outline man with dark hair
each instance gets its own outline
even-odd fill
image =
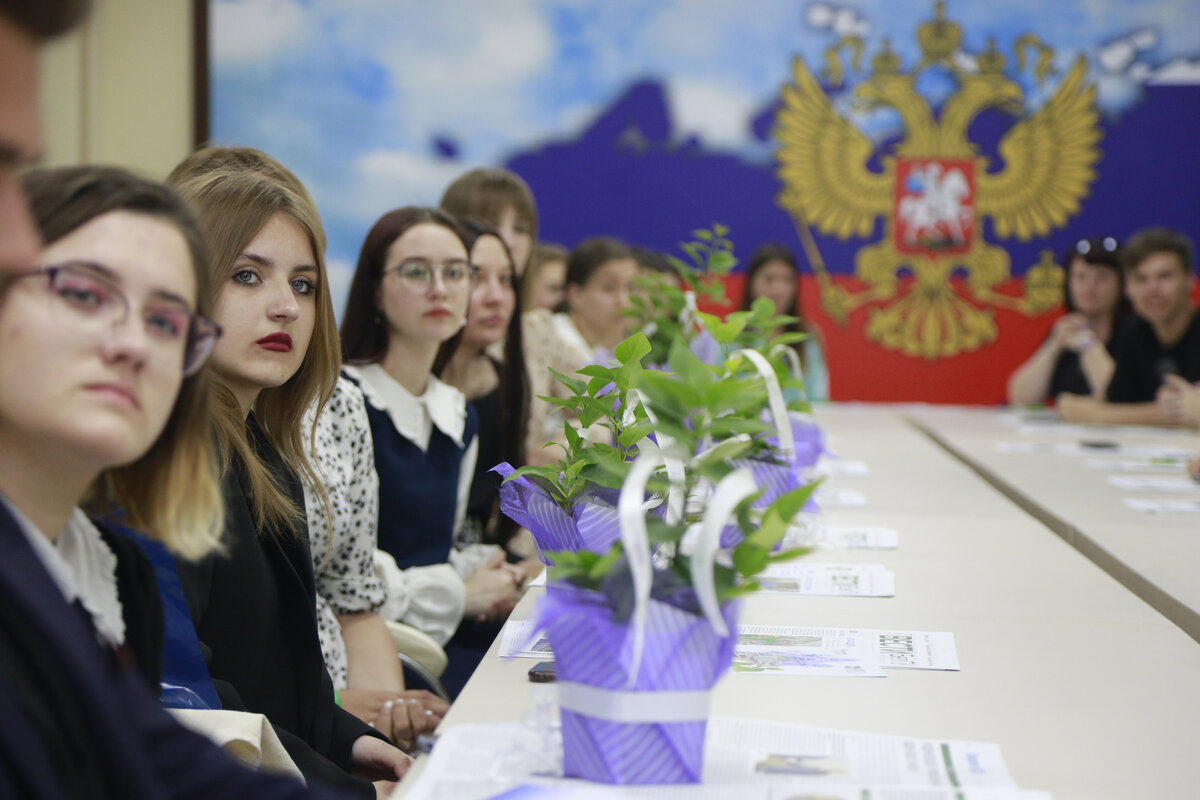
[[[1122,259],[1126,277],[1126,290],[1134,310],[1139,317],[1117,344],[1114,354],[1115,370],[1107,388],[1106,402],[1066,396],[1059,397],[1060,417],[1070,421],[1129,424],[1175,424],[1182,421],[1176,400],[1194,381],[1200,381],[1200,318],[1190,300],[1195,281],[1192,243],[1183,234],[1163,228],[1150,228],[1138,232],[1127,243]]]

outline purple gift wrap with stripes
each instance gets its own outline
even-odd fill
[[[731,461],[732,466],[750,469],[756,483],[767,490],[753,504],[753,508],[764,509],[785,493],[803,487],[809,483],[805,476],[807,466],[798,462],[784,464],[752,459],[740,459]],[[723,528],[720,538],[720,546],[727,549],[734,548],[743,541],[744,536],[736,525],[728,525]],[[819,507],[811,495],[806,502],[803,511],[809,513],[819,512]],[[776,550],[782,545],[777,543]]]
[[[652,784],[698,782],[701,776],[707,716],[707,693],[730,666],[737,635],[719,637],[705,617],[652,598],[649,602],[643,653],[633,687],[628,686],[633,649],[630,624],[613,620],[613,611],[602,594],[562,584],[551,584],[540,606],[539,626],[545,630],[555,655],[560,694],[565,775],[610,784]],[[567,692],[580,686],[602,706],[600,715],[567,709],[572,703]],[[655,717],[657,709],[673,708],[666,715],[677,721],[619,721],[633,707],[632,717]],[[738,604],[731,601],[721,611],[729,630],[736,631]],[[687,700],[683,712],[671,702],[681,697]]]
[[[605,554],[621,535],[616,507],[596,497],[586,495],[575,502],[572,511],[564,510],[533,481],[522,476],[502,484],[500,490],[500,511],[530,531],[537,547],[539,559],[546,564],[552,564],[544,553],[562,550],[575,551],[586,549]],[[505,478],[516,470],[507,463],[502,463],[491,470]]]

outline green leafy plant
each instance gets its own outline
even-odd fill
[[[542,398],[569,411],[584,429],[598,426],[609,431],[613,444],[591,441],[570,421],[564,422],[565,443],[554,443],[564,450],[564,457],[552,465],[542,466],[527,465],[515,471],[507,480],[527,475],[562,507],[568,509],[591,486],[618,489],[627,473],[630,457],[636,453],[636,446],[653,429],[644,410],[627,413],[629,392],[637,387],[644,373],[642,361],[651,350],[645,334],[637,333],[620,343],[614,353],[616,362],[615,366],[589,365],[576,372],[582,377],[567,376],[551,369],[557,380],[567,388],[570,394],[564,398],[546,396]]]
[[[711,229],[697,229],[692,232],[693,239],[679,244],[688,261],[669,255],[667,259],[674,274],[657,273],[640,277],[636,281],[641,290],[630,299],[632,305],[627,314],[634,319],[636,327],[646,333],[651,346],[649,364],[665,363],[671,344],[677,340],[689,341],[699,333],[687,310],[699,296],[715,303],[725,303],[725,285],[723,279],[737,264],[732,242],[727,238],[728,228],[715,222]]]
[[[631,400],[629,389],[637,388],[636,423],[622,427],[633,415],[612,409],[606,422],[638,444],[652,430],[665,454],[681,461],[686,481],[675,489],[690,497],[703,492],[704,484],[715,485],[735,469],[734,460],[746,458],[772,459],[778,451],[763,438],[775,428],[761,421],[766,394],[762,378],[756,374],[732,374],[723,366],[707,364],[691,353],[681,340],[673,343],[668,359],[669,371],[643,370],[636,385],[625,383],[624,404]],[[797,557],[808,550],[772,551],[785,535],[787,527],[815,489],[815,483],[784,493],[762,511],[751,508],[761,491],[741,501],[734,517],[744,539],[733,549],[729,564],[716,564],[714,578],[720,603],[758,587],[752,578],[772,563]],[[655,514],[647,515],[647,534],[652,545],[668,545],[657,552],[667,567],[655,573],[656,588],[664,593],[690,584],[690,560],[680,546],[690,527],[699,521],[705,509],[696,506],[671,525]],[[628,573],[619,542],[604,554],[587,551],[551,553],[551,579],[567,581],[582,588],[605,590]],[[633,449],[601,445],[599,460],[591,444],[590,464],[607,461],[616,453],[626,460],[634,454]],[[659,474],[647,485],[650,491],[664,497],[672,488],[666,474]],[[590,384],[576,383],[580,396],[592,397]],[[612,373],[594,370],[593,381],[613,379]],[[606,469],[609,478],[617,471]],[[581,402],[577,407],[594,408]]]

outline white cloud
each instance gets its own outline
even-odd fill
[[[267,63],[279,52],[285,49],[302,47],[307,35],[307,12],[294,0],[243,0],[239,2],[217,2],[212,5],[210,40],[213,44],[213,61],[224,66],[258,62]]]
[[[971,74],[978,73],[978,64],[975,56],[960,49],[953,54],[952,58],[957,67],[964,72]]]
[[[851,7],[833,6],[822,3],[815,3],[808,6],[805,13],[805,21],[810,27],[820,30],[830,30],[840,36],[858,36],[864,38],[870,33],[871,27],[869,22],[856,9]]]
[[[841,36],[853,36],[866,37],[870,32],[870,25],[866,19],[859,15],[854,8],[842,8],[836,12],[833,22],[833,31]]]
[[[1151,85],[1180,85],[1200,83],[1200,60],[1191,60],[1183,58],[1175,58],[1154,72],[1147,82]]]
[[[341,194],[352,194],[353,198],[344,198],[348,208],[357,209],[356,216],[373,219],[390,208],[412,204],[437,205],[448,183],[470,167],[460,162],[441,160],[402,150],[376,150],[364,154],[355,162],[353,191]]]
[[[1128,36],[1108,42],[1099,48],[1097,54],[1097,59],[1101,67],[1110,72],[1123,72],[1133,63],[1138,54],[1155,46],[1158,42],[1157,33],[1152,29],[1146,28],[1134,32]]]
[[[708,82],[675,78],[668,83],[667,90],[676,137],[698,135],[707,147],[739,148],[746,143],[750,119],[762,104],[745,92]]]
[[[340,319],[341,314],[345,307],[346,300],[353,275],[355,265],[345,260],[334,258],[329,258],[326,263],[327,279],[329,284],[330,296],[335,312]]]
[[[813,3],[806,8],[805,19],[808,25],[814,28],[821,29],[825,29],[831,26],[834,15],[834,10],[827,5],[820,3]]]

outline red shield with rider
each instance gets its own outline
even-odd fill
[[[975,224],[975,162],[970,159],[947,159],[933,158],[913,159],[899,158],[896,163],[895,201],[893,210],[894,246],[899,253],[934,256],[966,253],[971,248]]]

